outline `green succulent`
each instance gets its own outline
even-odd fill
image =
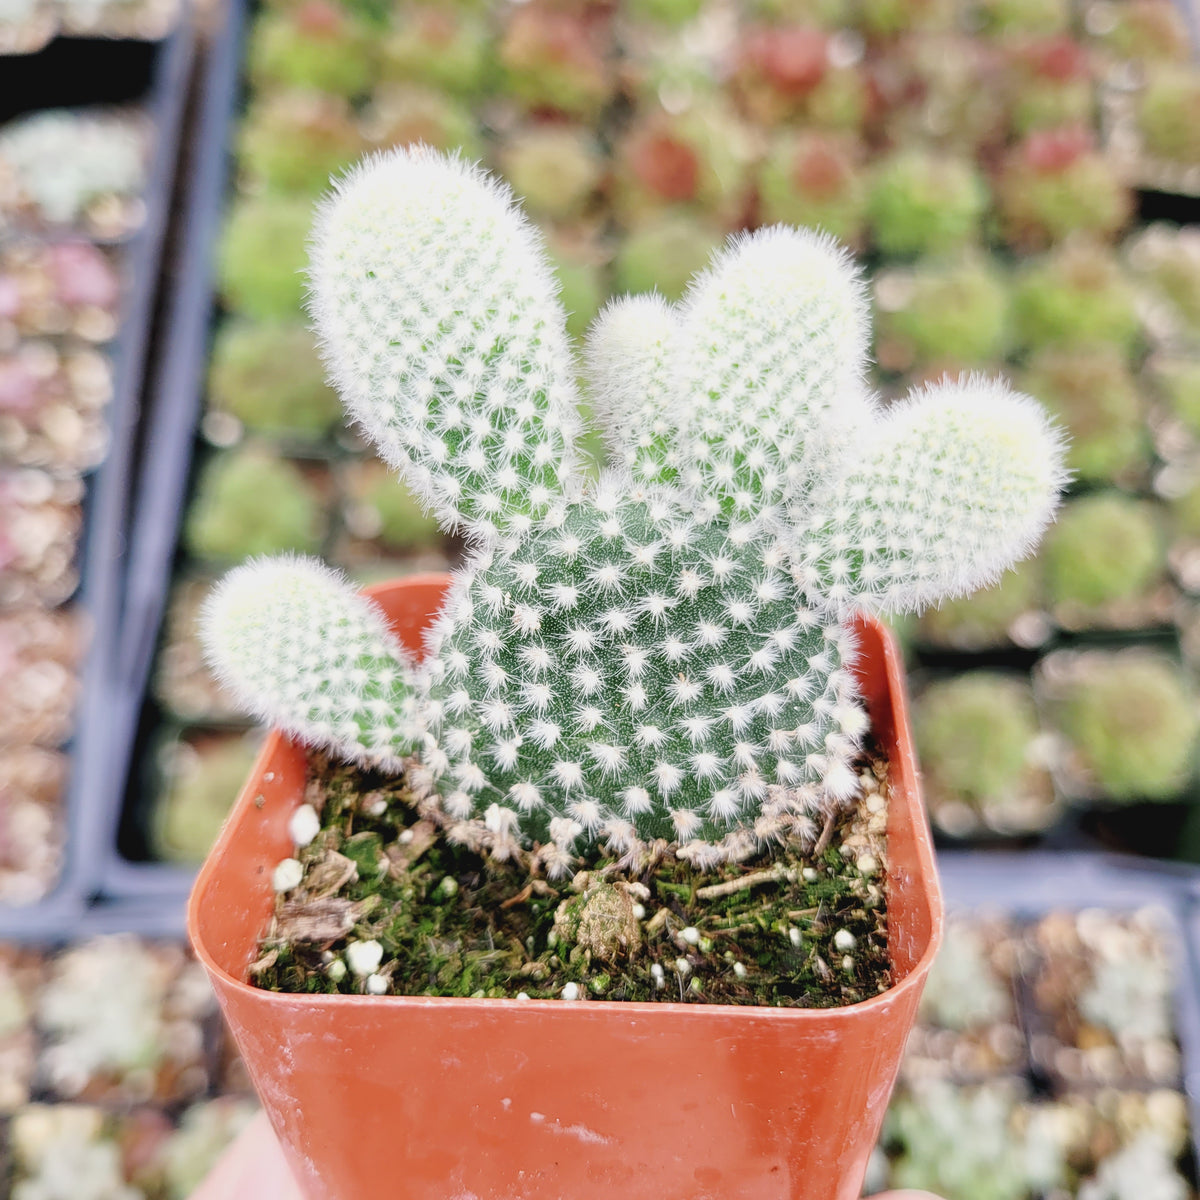
[[[396,83],[381,84],[373,93],[363,116],[364,127],[375,144],[382,147],[405,146],[423,144],[447,151],[459,151],[468,157],[477,157],[482,145],[478,124],[466,102],[427,86]]]
[[[327,0],[305,0],[294,7],[284,10],[265,10],[256,20],[249,39],[248,70],[250,81],[257,88],[280,87],[306,88],[352,99],[369,89],[375,70],[375,41],[369,27],[347,9]]]
[[[581,338],[609,295],[605,283],[603,266],[595,261],[594,256],[552,244],[548,246],[549,259],[560,288],[560,299],[567,315],[567,331],[575,338]]]
[[[976,0],[973,14],[983,32],[994,35],[1005,36],[1024,34],[1051,35],[1068,31],[1072,21],[1072,0]]]
[[[426,514],[409,489],[402,483],[378,460],[366,460],[352,465],[349,469],[348,497],[359,511],[354,526],[366,524],[378,530],[372,536],[393,551],[441,545],[443,539],[435,521]]]
[[[1018,276],[1013,298],[1014,330],[1019,344],[1029,349],[1108,346],[1128,358],[1139,340],[1141,327],[1134,292],[1118,260],[1108,248],[1084,239],[1068,242],[1049,255],[1027,265]]]
[[[1009,341],[1010,294],[1007,280],[994,263],[973,254],[955,261],[923,263],[910,271],[888,273],[876,279],[876,298],[879,315],[876,353],[881,365],[890,369],[983,367],[1003,357]]]
[[[1188,165],[1200,164],[1200,71],[1189,65],[1161,64],[1147,74],[1145,89],[1138,98],[1136,121],[1147,151],[1153,156]]]
[[[616,291],[636,293],[656,290],[669,301],[682,296],[692,276],[707,263],[711,254],[724,241],[720,228],[700,218],[679,212],[668,212],[631,230],[619,246],[614,263]]]
[[[303,269],[306,262],[306,245],[311,213],[311,202],[301,197],[243,197],[236,198],[227,216],[218,254],[218,272],[222,297],[227,307],[239,314],[262,320],[298,318],[302,310],[304,291]]]
[[[392,30],[382,42],[380,72],[382,79],[423,84],[456,96],[471,97],[491,84],[493,55],[492,37],[485,14],[458,10],[446,4],[418,3],[396,6]]]
[[[1148,227],[1133,243],[1128,256],[1131,268],[1145,284],[1150,295],[1164,305],[1174,326],[1168,333],[1169,339],[1196,343],[1200,338],[1200,233],[1191,225],[1179,228],[1162,225]]]
[[[1022,385],[1032,394],[1036,394],[1069,433],[1068,465],[1080,480],[1110,482],[1145,465],[1149,454],[1138,387],[1125,363],[1125,354],[1109,343],[1075,349],[1046,348],[1034,356],[1022,377]],[[1198,413],[1200,418],[1200,394],[1197,395]]]
[[[516,192],[524,197],[531,214],[558,221],[572,220],[582,215],[594,198],[603,179],[606,164],[596,137],[583,126],[559,123],[545,123],[520,129],[503,143],[497,155],[497,164]]]
[[[251,431],[309,439],[321,439],[340,421],[342,409],[335,392],[325,383],[325,372],[307,327],[301,322],[258,322],[232,319],[219,328],[213,346],[209,379],[209,403],[212,408],[232,414]]]
[[[1159,391],[1164,398],[1171,412],[1195,435],[1200,437],[1200,360],[1188,358],[1164,358],[1154,362],[1150,370]]]
[[[917,630],[918,639],[931,645],[969,651],[977,651],[1008,643],[1010,629],[1021,616],[1038,608],[1042,601],[1041,567],[1038,559],[1029,559],[1004,574],[999,583],[968,596],[946,601],[938,607],[927,610],[920,618]]]
[[[1116,800],[1168,799],[1176,795],[1192,776],[1198,722],[1196,696],[1179,665],[1154,651],[1136,648],[1117,652],[1092,651],[1080,657],[1069,679],[1062,682],[1052,706],[1055,722],[1103,793]]]
[[[866,226],[867,188],[860,166],[863,155],[861,148],[855,141],[816,131],[788,131],[778,134],[759,174],[760,216],[765,224],[781,223],[820,228],[851,245],[861,245]]]
[[[1031,747],[1039,732],[1032,692],[1026,680],[985,671],[974,671],[931,684],[921,693],[913,707],[913,727],[922,768],[932,797],[942,800],[962,800],[977,810],[1002,809],[1023,798],[1029,786]]]
[[[956,251],[976,241],[988,203],[988,187],[970,160],[918,149],[903,149],[879,163],[870,184],[868,214],[874,241],[883,253],[896,256],[937,255]]]
[[[1183,11],[1173,0],[1123,0],[1118,4],[1109,5],[1104,12],[1105,27],[1095,32],[1099,43],[1120,58],[1141,62],[1159,64],[1185,61],[1192,55],[1192,40]]]
[[[185,525],[184,540],[190,552],[201,560],[238,561],[249,556],[284,552],[311,553],[319,549],[324,531],[322,506],[310,483],[296,466],[258,448],[251,447],[218,453],[203,468]]]

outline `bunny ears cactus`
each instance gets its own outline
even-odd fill
[[[596,322],[587,344],[585,380],[614,462],[595,483],[585,478],[577,452],[577,396],[564,316],[539,239],[503,186],[464,162],[418,147],[372,158],[341,181],[320,211],[314,235],[311,306],[330,373],[352,414],[445,528],[463,531],[475,546],[435,624],[424,665],[417,670],[390,644],[370,603],[319,567],[298,561],[253,564],[233,573],[208,600],[203,629],[211,661],[247,707],[305,739],[391,770],[412,751],[435,779],[450,819],[483,819],[501,844],[519,830],[546,843],[550,869],[562,869],[576,840],[604,835],[615,850],[660,837],[691,846],[698,858],[743,857],[805,815],[854,794],[853,759],[866,724],[849,669],[854,643],[846,622],[857,608],[914,609],[986,584],[1030,551],[1053,514],[1065,476],[1061,440],[1034,401],[975,376],[933,386],[882,412],[863,386],[869,325],[862,283],[845,252],[825,236],[779,226],[733,239],[677,307],[650,294],[614,301]]]

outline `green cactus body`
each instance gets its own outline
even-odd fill
[[[1139,597],[1162,580],[1165,572],[1165,542],[1160,511],[1152,502],[1136,500],[1114,491],[1086,496],[1064,505],[1057,524],[1047,539],[1042,554],[1047,595],[1052,605],[1072,611],[1099,607],[1104,604]]]
[[[235,200],[227,216],[218,255],[218,269],[222,296],[228,307],[239,314],[262,320],[294,319],[301,315],[304,289],[305,245],[311,220],[311,203],[301,197],[243,197]]]
[[[1125,363],[1125,354],[1111,345],[1100,344],[1077,350],[1046,349],[1033,358],[1021,381],[1027,393],[1039,396],[1072,436],[1067,463],[1080,480],[1110,482],[1132,476],[1135,482],[1147,466],[1150,450],[1144,429],[1142,409],[1138,388]],[[1039,302],[1027,292],[1023,300]]]
[[[190,552],[203,560],[231,562],[252,555],[293,551],[310,554],[319,549],[324,534],[322,506],[312,485],[297,466],[257,447],[220,452],[203,469],[185,526],[184,539]]]
[[[1034,351],[1044,348],[1085,348],[1089,354],[1095,346],[1109,346],[1128,359],[1136,346],[1141,330],[1133,291],[1118,260],[1108,249],[1086,239],[1067,243],[1049,256],[1030,265],[1019,277],[1013,299],[1013,324],[1018,343]]]
[[[878,165],[871,185],[868,208],[873,240],[883,253],[896,256],[939,255],[962,249],[976,240],[989,199],[986,184],[969,160],[916,150],[903,150]]]
[[[854,641],[846,618],[860,608],[902,610],[971,590],[1026,554],[1052,513],[1064,478],[1059,440],[1029,399],[973,377],[947,382],[882,415],[861,384],[869,333],[863,287],[845,253],[826,237],[779,226],[731,240],[675,307],[652,295],[613,302],[591,331],[585,361],[589,396],[615,465],[591,482],[575,452],[578,406],[564,316],[541,244],[503,188],[475,168],[421,148],[376,158],[343,180],[321,211],[314,240],[311,301],[328,366],[353,414],[444,529],[465,532],[474,548],[436,621],[421,671],[412,670],[366,626],[372,606],[314,563],[258,564],[220,588],[206,611],[206,643],[218,667],[251,707],[299,733],[332,697],[328,675],[358,690],[308,738],[368,762],[394,761],[413,748],[448,820],[474,821],[497,853],[517,832],[544,841],[539,852],[551,875],[569,869],[576,844],[601,838],[623,853],[664,837],[701,865],[742,857],[857,793],[854,759],[867,724],[851,671]]]
[[[311,441],[325,437],[343,415],[337,395],[325,384],[324,371],[310,333],[301,322],[267,322],[235,321],[223,323],[215,337],[209,380],[209,404],[217,410],[230,413],[252,431]]]
[[[1085,784],[1116,800],[1165,799],[1175,796],[1193,775],[1198,718],[1194,694],[1178,665],[1151,651],[1133,649],[1114,653],[1095,651],[1080,655],[1064,673],[1066,677],[1047,684],[1051,714],[1088,778]]]

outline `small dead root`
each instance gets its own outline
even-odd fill
[[[355,902],[335,897],[301,901],[290,901],[281,905],[271,937],[272,941],[315,944],[330,943],[349,934],[357,923],[365,918],[381,901],[376,894]]]
[[[399,880],[420,859],[433,844],[437,836],[437,829],[431,821],[420,819],[406,830],[404,834],[411,834],[406,841],[396,841],[386,847],[384,852],[388,862],[388,870],[391,878]]]
[[[257,976],[270,969],[275,963],[279,956],[279,949],[272,949],[248,967],[248,974],[251,976]]]
[[[837,824],[838,813],[830,812],[827,816],[820,836],[812,851],[813,857],[818,859],[828,847]]]
[[[786,881],[795,874],[780,865],[770,869],[754,872],[736,879],[702,887],[695,891],[696,900],[714,900],[748,890],[759,885]]]

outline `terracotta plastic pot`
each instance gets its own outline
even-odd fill
[[[942,905],[909,732],[902,670],[892,639],[878,623],[863,623],[859,669],[877,737],[890,757],[888,920],[895,986],[880,996],[849,1007],[821,1010],[658,1003],[536,1001],[294,995],[266,992],[246,983],[246,970],[273,908],[272,869],[292,852],[287,821],[303,798],[304,754],[277,732],[271,736],[193,890],[189,910],[189,933],[296,1177],[311,1200],[590,1200],[857,1200],[940,932]],[[422,631],[440,602],[447,577],[426,575],[370,589],[407,645],[420,649]]]

